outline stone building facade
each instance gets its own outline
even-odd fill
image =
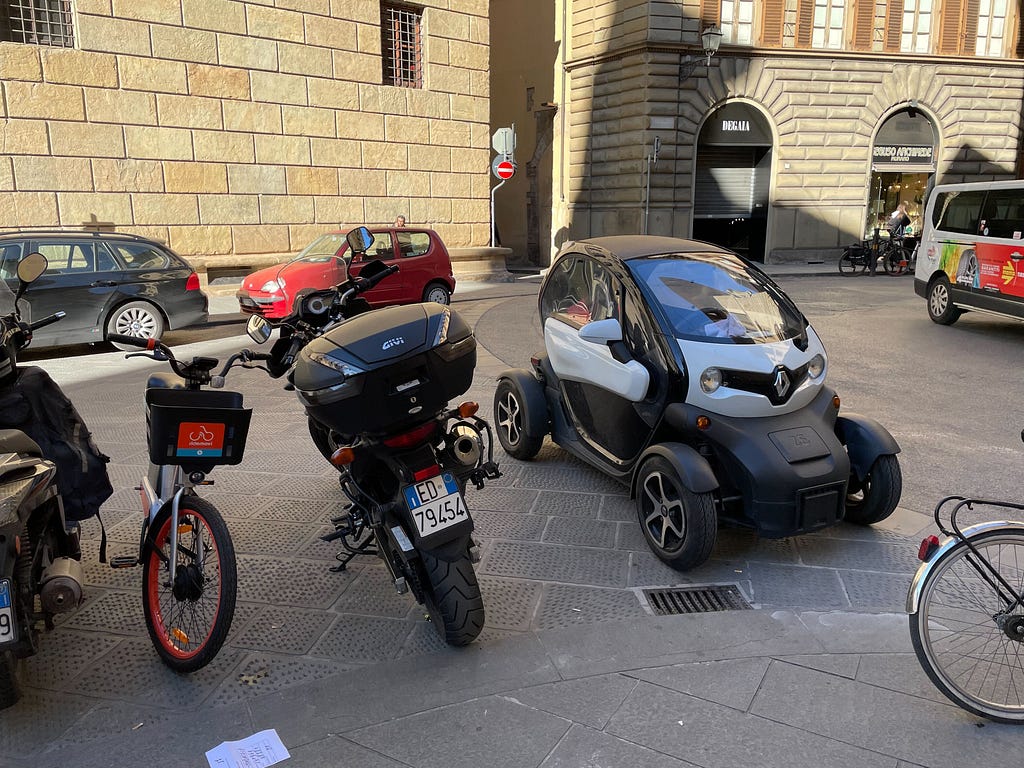
[[[359,223],[389,223],[401,212],[411,223],[434,226],[452,247],[486,245],[489,235],[489,51],[488,0],[424,0],[412,8],[421,30],[412,65],[423,79],[417,88],[386,84],[382,58],[388,8],[410,12],[410,7],[368,0],[46,0],[67,10],[73,36],[72,47],[0,41],[0,227],[112,225],[119,230],[157,237],[199,262],[247,255],[292,253],[322,232]]]
[[[1015,177],[1019,171],[1024,83],[1018,4],[997,0],[637,0],[537,0],[537,16],[546,20],[553,46],[540,45],[535,61],[503,69],[513,43],[494,39],[495,83],[528,88],[533,105],[557,104],[557,116],[542,122],[540,108],[495,117],[497,123],[522,124],[520,151],[528,157],[535,146],[548,143],[544,164],[535,174],[541,197],[548,195],[550,215],[539,237],[528,233],[524,217],[515,210],[531,193],[525,178],[516,201],[508,194],[497,214],[505,244],[527,254],[528,234],[543,244],[528,259],[542,265],[561,241],[598,235],[648,232],[712,240],[764,261],[835,259],[844,245],[870,235],[899,201],[907,201],[916,225],[931,183]],[[708,61],[701,51],[700,33],[713,25],[724,33],[719,50]]]

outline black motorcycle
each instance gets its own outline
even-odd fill
[[[76,420],[78,415],[51,379],[38,368],[18,368],[16,353],[30,343],[32,331],[61,319],[61,312],[30,323],[22,321],[16,303],[27,286],[44,272],[48,263],[41,254],[29,254],[17,267],[20,284],[17,295],[12,294],[4,281],[0,279],[0,311],[11,310],[0,318],[0,710],[15,704],[19,697],[18,670],[20,659],[37,653],[39,622],[52,629],[54,616],[74,609],[81,602],[83,577],[78,523],[66,517],[55,462],[44,457],[43,445],[53,447],[46,441],[48,420],[61,420],[65,414]],[[7,428],[14,423],[35,434],[36,440],[21,429]],[[37,413],[42,402],[46,402],[44,418]],[[75,511],[80,500],[71,498],[68,502]],[[76,475],[72,472],[65,481],[74,482]],[[60,462],[49,449],[44,454]]]
[[[464,498],[467,481],[482,489],[486,480],[499,477],[489,424],[476,416],[477,404],[468,402],[449,409],[448,402],[470,389],[476,361],[476,341],[468,324],[451,308],[434,302],[374,309],[359,295],[399,269],[371,261],[355,276],[332,288],[299,292],[290,316],[274,323],[282,329],[266,367],[273,377],[286,375],[307,412],[310,433],[318,449],[340,472],[340,487],[351,502],[345,514],[333,520],[335,531],[322,538],[343,544],[338,571],[359,554],[374,554],[383,560],[399,593],[410,591],[425,606],[437,631],[449,645],[464,646],[477,637],[484,625],[484,607],[473,564],[479,560],[479,549],[472,540],[473,522]],[[374,241],[368,229],[360,226],[347,235],[351,253],[364,253]],[[256,315],[249,321],[249,336],[260,343],[269,339],[273,326]]]

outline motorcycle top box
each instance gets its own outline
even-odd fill
[[[466,392],[470,387],[476,362],[476,341],[468,324],[449,307],[433,303],[382,308],[352,317],[309,343],[296,360],[291,380],[301,401],[312,417],[340,435],[393,433],[443,409],[449,401]]]
[[[839,396],[825,384],[828,362],[822,341],[790,298],[758,267],[734,253],[708,243],[654,236],[617,236],[565,244],[544,278],[538,302],[546,352],[533,359],[533,370],[515,369],[500,374],[493,407],[499,439],[508,454],[523,461],[536,456],[547,433],[561,447],[628,485],[646,541],[656,555],[680,571],[695,567],[711,556],[720,519],[755,529],[762,537],[779,538],[816,530],[842,520],[869,525],[890,516],[899,501],[902,484],[895,439],[875,420],[841,411]]]

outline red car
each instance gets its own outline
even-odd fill
[[[382,281],[363,296],[373,306],[383,306],[433,301],[448,305],[455,288],[455,280],[448,251],[437,233],[429,229],[381,227],[371,229],[375,239],[367,252],[359,256],[351,266],[351,273],[356,276],[368,260],[379,259],[399,265],[400,271]],[[248,314],[258,314],[269,319],[281,318],[290,314],[294,295],[303,288],[324,288],[345,281],[349,255],[345,232],[332,232],[317,238],[292,261],[259,270],[245,277],[237,294],[241,311]]]

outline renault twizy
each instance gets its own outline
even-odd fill
[[[548,433],[557,445],[628,485],[645,538],[655,554],[675,569],[686,570],[705,562],[713,550],[720,519],[754,528],[764,538],[780,538],[820,529],[844,519],[859,524],[877,523],[893,513],[903,487],[896,442],[874,419],[840,411],[840,398],[825,384],[828,362],[824,346],[804,316],[778,285],[754,265],[734,253],[706,243],[654,236],[615,236],[565,244],[548,271],[538,296],[546,352],[532,360],[533,370],[507,370],[500,375],[493,405],[500,443],[510,456],[524,461],[535,457]]]

